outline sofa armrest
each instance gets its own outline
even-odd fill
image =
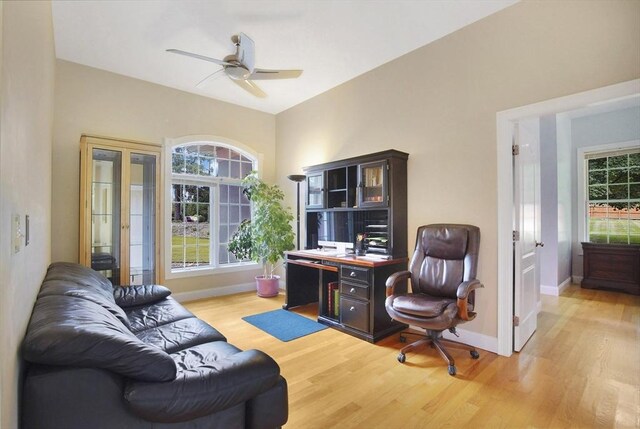
[[[171,291],[166,287],[159,285],[132,285],[128,286],[113,286],[113,295],[117,305],[124,308],[155,303],[165,298],[171,294]]]
[[[149,421],[167,423],[187,421],[226,409],[247,401],[255,396],[272,388],[280,380],[280,371],[276,362],[263,352],[256,350],[249,350],[237,353],[218,359],[214,352],[208,352],[205,347],[198,346],[172,355],[179,369],[175,381],[152,383],[129,380],[125,388],[124,395],[130,409],[137,415]]]

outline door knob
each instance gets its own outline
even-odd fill
[[[544,247],[544,242],[537,242],[536,240],[535,245],[537,247]]]
[[[352,271],[350,274],[350,278],[351,276],[352,278],[357,276],[356,272]]]

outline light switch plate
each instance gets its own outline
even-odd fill
[[[16,214],[12,215],[12,245],[14,253],[18,253],[21,249],[22,245],[22,241],[23,235],[21,227],[21,216]]]

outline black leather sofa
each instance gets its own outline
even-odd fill
[[[54,263],[49,268],[38,296],[23,344],[22,353],[27,363],[23,389],[22,427],[26,429],[119,428],[276,428],[286,423],[288,414],[287,385],[276,362],[263,352],[256,350],[242,351],[230,344],[220,332],[196,317],[171,297],[168,288],[156,285],[115,287],[105,278],[91,269],[72,263]]]

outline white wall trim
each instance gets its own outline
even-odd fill
[[[640,93],[640,78],[630,81],[528,105],[498,112],[496,116],[497,150],[497,210],[498,235],[497,239],[498,263],[497,271],[498,275],[498,324],[497,351],[499,355],[510,356],[513,352],[513,270],[512,239],[513,220],[512,216],[513,206],[513,178],[511,149],[513,138],[513,126],[519,119],[534,116],[542,116],[570,111],[596,103],[627,97],[631,95]]]
[[[230,295],[252,291],[256,291],[256,282],[250,282],[248,283],[244,283],[233,285],[204,289],[200,290],[177,293],[170,295],[179,302],[184,302],[210,298],[214,297]],[[279,280],[279,290],[283,292],[286,288],[286,282]]]
[[[569,277],[560,284],[556,286],[542,285],[540,287],[540,293],[546,295],[557,296],[561,295],[564,290],[571,284],[571,277]]]
[[[240,293],[252,291],[256,291],[256,286],[255,282],[249,282],[240,284],[224,286],[185,292],[177,293],[170,295],[179,302],[184,302],[197,300],[220,296],[230,295]]]
[[[575,275],[571,278],[573,284],[581,285],[579,284],[583,281],[583,276],[579,276]]]
[[[459,336],[459,338],[447,331],[443,331],[443,338],[471,345],[480,349],[494,353],[498,353],[498,346],[497,337],[489,336],[468,330],[457,328],[456,330]]]
[[[544,295],[557,296],[559,296],[559,290],[558,286],[544,285],[540,284],[540,293]]]
[[[570,277],[569,277],[565,279],[558,287],[559,294],[561,294],[570,286],[572,282],[572,278]]]
[[[497,353],[497,337],[493,337],[464,329],[456,328],[456,332],[458,333],[459,337],[446,330],[442,332],[443,338],[462,343],[487,351],[494,353]],[[409,325],[409,329],[420,335],[425,335],[425,329],[413,325]],[[411,343],[412,341],[409,337],[408,342]]]

